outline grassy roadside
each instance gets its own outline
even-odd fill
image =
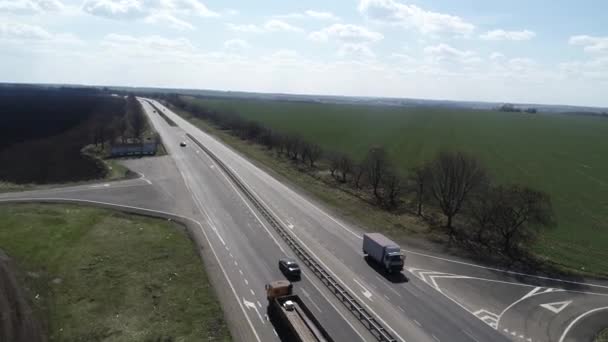
[[[608,328],[602,330],[595,338],[593,342],[608,342]]]
[[[191,341],[212,340],[229,341],[230,337],[221,308],[191,241],[182,227],[166,221],[130,215],[103,209],[66,205],[10,204],[0,206],[0,247],[14,259],[20,271],[19,279],[25,288],[36,315],[44,320],[50,341]]]
[[[469,254],[465,251],[446,247],[445,235],[432,229],[428,222],[408,212],[394,213],[384,211],[354,195],[351,189],[336,184],[327,174],[313,173],[307,170],[294,168],[293,162],[283,158],[276,158],[273,152],[268,151],[262,146],[244,141],[204,121],[194,117],[189,113],[172,106],[171,109],[197,126],[212,135],[218,138],[249,159],[269,172],[303,192],[321,201],[339,215],[350,221],[355,222],[366,229],[385,233],[397,241],[406,242],[410,246],[415,246],[443,253],[448,252],[458,255]],[[563,263],[556,259],[543,258],[539,253],[538,257],[544,259],[543,271],[581,276],[608,276],[608,265],[600,259],[593,262],[589,261],[584,269],[574,267],[569,263]],[[439,218],[439,212],[433,215]]]

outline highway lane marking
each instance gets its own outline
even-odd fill
[[[510,274],[529,277],[534,278],[559,282],[579,285],[583,285],[608,289],[608,286],[601,285],[597,284],[573,281],[566,280],[548,277],[529,274],[514,271],[502,270],[502,269],[483,266],[465,262],[436,256],[418,252],[417,252],[403,248],[401,250],[404,252],[448,262],[455,263],[478,268]],[[527,286],[532,286],[530,285],[524,284]]]
[[[320,308],[314,301],[308,292],[303,288],[301,290],[302,292],[310,301],[316,308],[319,312],[323,312],[322,311]]]
[[[260,308],[261,310],[262,306],[262,302],[261,304],[259,300],[257,301],[256,301],[258,305]]]
[[[240,268],[239,271],[240,275],[243,275],[243,272]]]
[[[233,257],[232,253],[229,253],[229,255],[232,259]]]
[[[288,223],[287,226],[289,228],[293,230],[294,229],[294,225],[289,222],[285,221]]]
[[[395,335],[402,341],[405,341],[391,326],[386,323],[383,318],[379,315],[365,302],[358,296],[356,292],[351,289],[341,278],[336,275],[334,271],[325,264],[299,237],[294,232],[293,237],[301,243],[304,248],[316,258],[319,263],[324,266],[327,271],[334,277],[339,280],[344,287],[359,301],[383,324]],[[278,221],[280,219],[277,217]]]
[[[238,262],[236,261],[234,261],[234,265],[238,267]]]
[[[398,306],[398,309],[404,313],[405,313],[405,310],[400,306]]]
[[[0,199],[0,202],[11,202],[44,201],[67,202],[99,204],[111,207],[133,209],[146,212],[172,216],[187,220],[196,223],[200,228],[211,249],[212,252],[224,276],[230,287],[232,292],[242,311],[257,341],[262,342],[238,296],[235,289],[224,268],[200,221],[181,215],[163,211],[138,207],[91,200],[59,198],[38,198],[34,197],[32,198],[10,199]]]
[[[573,320],[566,328],[562,334],[558,342],[563,342],[569,331],[579,320],[586,316],[595,312],[601,311],[604,310],[608,310],[608,307],[602,307],[591,310],[590,310],[580,315]]]
[[[560,312],[566,307],[574,301],[571,300],[569,301],[554,302],[552,303],[540,304],[540,306],[556,314]]]
[[[475,313],[470,310],[458,301],[449,296],[439,289],[434,287],[425,281],[423,280],[425,283],[442,295],[464,310],[478,319],[480,318],[475,315]],[[409,271],[417,277],[422,280],[420,277],[416,275],[413,270],[420,270],[418,269],[408,269],[408,271]]]
[[[365,288],[360,282],[353,278],[353,281],[357,284],[362,288],[362,294],[369,300],[373,302],[372,298],[371,300],[372,295],[370,291]]]
[[[433,339],[434,339],[438,342],[440,342],[440,339],[438,338],[433,334],[432,335]]]
[[[414,319],[413,322],[419,326],[420,327],[422,327],[421,323]]]
[[[320,264],[334,277],[339,280],[342,285],[358,300],[383,324],[401,341],[405,341],[391,326],[387,324],[385,320],[379,315],[365,302],[358,296],[356,292],[351,289],[341,278],[337,276],[335,272],[330,268],[312,251],[308,245],[303,242],[298,235],[294,232],[292,235],[309,253],[313,255]],[[285,223],[281,219],[263,199],[256,194],[255,194],[257,199],[264,205],[279,222],[281,224],[285,227]]]
[[[376,275],[374,275],[378,281],[379,281],[384,284],[387,288],[399,297],[401,298],[402,296],[398,291],[393,288],[384,280]],[[374,286],[373,283],[372,286]]]
[[[263,325],[267,324],[260,314],[256,306],[253,302],[248,302],[250,301],[245,300],[245,298],[242,298],[244,304],[249,308],[253,309],[256,313]]]
[[[247,279],[245,277],[244,281],[247,286],[249,283]]]
[[[471,335],[473,334],[467,331],[469,330],[462,330],[463,333],[469,337],[474,341],[477,342],[481,342],[473,335]]]
[[[219,233],[212,219],[203,206],[202,203],[196,194],[192,189],[188,183],[187,179],[182,171],[183,170],[179,170],[180,173],[188,190],[195,201],[195,203],[198,207],[201,212],[206,216],[210,226],[224,246],[227,244],[225,242]]]
[[[366,341],[367,339],[362,336],[359,332],[352,324],[342,313],[319,288],[316,284],[313,283],[312,279],[308,277],[306,273],[303,273],[304,277],[309,281],[318,292],[334,310],[338,313],[343,320],[343,321],[347,323],[356,334],[360,337],[361,341]]]
[[[220,172],[221,175],[225,178],[228,183],[233,189],[245,204],[247,207],[257,220],[267,232],[273,240],[275,243],[283,253],[287,253],[285,251],[278,241],[271,233],[260,218],[259,217],[254,210],[249,204],[245,198],[243,197],[238,189],[236,189],[232,182],[227,177],[224,173],[225,172]]]
[[[514,306],[519,303],[526,299],[544,294],[554,292],[552,291],[540,291],[542,288],[535,287],[535,288],[519,299],[512,303],[508,306],[499,314],[496,322],[497,326],[499,325],[500,321],[505,313]],[[570,292],[574,292],[576,291],[572,291]]]
[[[388,296],[384,294],[385,295],[383,295],[386,300],[390,302],[391,301],[389,297]]]
[[[498,325],[497,323],[498,319],[498,315],[489,311],[484,309],[481,309],[475,312],[474,311],[474,315],[485,323],[491,326],[492,328],[497,329]]]
[[[336,278],[339,279],[346,289],[353,293],[353,296],[362,302],[372,314],[376,316],[378,320],[384,324],[391,332],[397,336],[400,340],[405,341],[395,330],[391,327],[370,307],[358,297],[356,293],[349,288],[344,281],[340,280],[333,271],[318,258],[315,253],[312,252],[309,247],[300,240],[299,237],[294,234],[294,236],[312,255],[316,257],[319,262]],[[221,173],[228,182],[243,201],[247,205],[254,215],[266,230],[271,237],[283,252],[285,251],[255,212],[249,205],[247,201],[243,198],[240,192],[234,186],[231,181],[228,180],[226,175],[223,172]],[[207,135],[191,124],[193,130],[197,133],[198,136],[203,135],[206,137]],[[256,193],[256,196],[261,202],[265,204],[268,209],[272,212],[272,210]],[[364,340],[365,340],[353,326],[347,321],[353,330]],[[240,178],[236,172],[228,164],[227,166],[236,174],[234,175]],[[214,142],[221,146],[225,148],[225,146],[211,138]],[[280,222],[280,217],[274,213],[273,214]],[[346,320],[341,313],[339,314]],[[235,153],[229,149],[226,150]],[[303,274],[306,276],[306,273]],[[334,219],[330,217],[332,220]],[[324,296],[324,298],[328,298]]]
[[[251,289],[250,290],[251,294],[254,296],[255,296],[255,292]]]

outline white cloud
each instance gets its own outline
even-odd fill
[[[0,38],[8,40],[47,40],[52,39],[53,35],[44,29],[40,27],[26,24],[16,23],[0,23]]]
[[[227,26],[231,31],[249,33],[261,33],[265,31],[260,27],[256,25],[250,24],[240,24],[228,23]]]
[[[413,28],[425,34],[451,33],[455,34],[466,35],[470,34],[476,29],[474,25],[457,16],[435,12],[425,10],[415,5],[409,5],[393,0],[360,0],[358,8],[359,12],[368,18],[374,20],[402,26],[408,28]]]
[[[246,49],[250,47],[250,46],[251,45],[244,40],[240,39],[233,39],[226,41],[223,45],[225,49],[230,50],[242,50]]]
[[[303,30],[302,29],[289,24],[283,21],[276,19],[272,19],[267,21],[264,25],[264,29],[269,32],[281,32],[279,31],[288,32],[300,32]]]
[[[320,20],[325,20],[338,21],[341,19],[332,13],[327,11],[307,10],[302,13],[292,13],[281,15],[274,16],[277,18],[292,19],[304,19],[308,18]]]
[[[58,0],[0,0],[0,12],[7,12],[19,14],[28,14],[44,12],[51,11],[59,11],[65,8],[64,4]]]
[[[455,61],[463,63],[471,63],[480,61],[480,59],[475,52],[468,50],[460,50],[447,44],[441,43],[434,46],[428,46],[424,48],[424,53],[430,56],[432,62]]]
[[[86,0],[83,5],[83,10],[92,15],[105,17],[113,19],[129,19],[142,17],[146,14],[147,10],[144,5],[144,2],[139,0]]]
[[[218,13],[211,10],[204,4],[197,0],[160,0],[160,8],[165,10],[177,12],[188,13],[192,13],[204,17],[216,17],[220,15]]]
[[[161,24],[166,25],[177,30],[193,30],[196,28],[192,24],[186,21],[180,19],[167,12],[159,12],[150,15],[143,20],[147,23],[157,24]]]
[[[490,59],[493,60],[500,60],[506,57],[505,56],[505,55],[501,53],[497,52],[493,52],[490,56]]]
[[[321,30],[310,33],[308,38],[314,41],[325,42],[331,39],[333,39],[347,43],[355,43],[353,44],[368,42],[374,42],[382,40],[385,37],[380,33],[372,31],[364,27],[350,24],[334,24]]]
[[[231,23],[227,24],[229,29],[236,32],[251,33],[281,32],[300,32],[304,31],[300,28],[289,24],[283,21],[275,19],[272,19],[265,22],[262,26],[251,24],[237,24]]]
[[[375,56],[374,52],[365,44],[360,44],[346,43],[341,46],[337,54],[341,57],[362,58],[374,58]]]
[[[559,66],[561,71],[568,76],[574,78],[579,78],[595,80],[599,80],[608,81],[608,57],[602,57],[604,58],[599,58],[589,61],[580,61],[561,63]]]
[[[291,60],[296,59],[300,57],[299,53],[294,50],[285,49],[281,49],[281,50],[276,51],[270,55],[271,60],[272,59],[279,60]]]
[[[304,13],[309,17],[322,20],[339,20],[339,18],[333,14],[334,13],[324,11],[306,10]]]
[[[151,36],[136,37],[131,35],[117,34],[112,33],[105,36],[102,42],[102,46],[128,50],[137,50],[140,52],[154,53],[154,51],[175,52],[175,53],[186,52],[192,52],[196,50],[192,43],[188,39],[180,38],[171,39],[155,35]]]
[[[169,15],[179,14],[186,15],[196,15],[204,17],[217,17],[219,14],[211,10],[198,0],[86,0],[83,5],[82,9],[89,14],[114,19],[137,19],[163,13]],[[169,20],[171,25],[176,25],[176,20]],[[181,26],[184,26],[182,21]]]
[[[513,58],[508,61],[507,64],[510,69],[514,71],[528,71],[537,67],[538,66],[537,62],[529,58]]]
[[[536,36],[535,32],[527,30],[517,31],[507,31],[500,29],[496,30],[492,30],[480,35],[480,38],[484,40],[501,41],[505,40],[516,41],[521,41],[530,40]]]
[[[580,35],[576,36],[572,36],[569,40],[569,44],[573,45],[584,46],[584,50],[588,52],[608,52],[608,37],[599,37],[584,35]]]

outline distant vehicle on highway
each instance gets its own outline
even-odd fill
[[[290,258],[283,258],[279,260],[279,268],[284,275],[289,278],[293,278],[298,279],[301,277],[301,270],[299,266],[295,260]]]
[[[387,273],[400,272],[403,270],[405,257],[401,252],[399,245],[394,242],[383,235],[379,233],[368,233],[363,235],[363,254],[382,266]]]
[[[182,141],[181,143],[180,141],[180,146],[182,147],[186,147],[187,146],[186,142]]]
[[[278,280],[265,285],[268,302],[267,312],[268,318],[273,325],[279,337],[283,341],[314,342],[324,341],[329,342],[333,342],[333,340],[312,313],[298,296],[292,293],[293,289],[293,285],[288,281],[284,280]]]

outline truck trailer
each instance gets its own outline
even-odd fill
[[[333,340],[298,295],[292,293],[293,286],[289,281],[283,280],[279,280],[266,285],[266,289],[268,302],[267,313],[269,319],[276,331],[282,341],[309,342],[333,342]]]
[[[382,266],[387,273],[400,272],[403,270],[405,257],[401,252],[400,246],[380,233],[366,233],[363,237],[363,254],[377,263]]]

